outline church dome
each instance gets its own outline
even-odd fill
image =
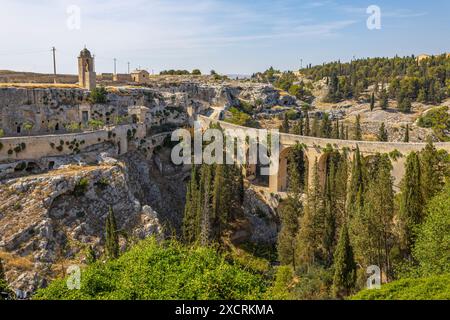
[[[91,52],[86,48],[84,48],[80,53],[80,57],[91,57]]]

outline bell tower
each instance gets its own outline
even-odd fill
[[[80,52],[80,56],[78,58],[78,65],[79,83],[80,87],[84,88],[88,90],[92,90],[96,88],[96,75],[95,70],[94,59],[91,54],[90,51],[85,48]]]

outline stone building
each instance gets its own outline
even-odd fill
[[[96,82],[95,63],[94,59],[91,54],[90,51],[85,48],[80,52],[80,56],[78,58],[78,65],[79,83],[80,87],[88,90],[92,90],[96,88]]]
[[[132,81],[138,83],[146,83],[149,81],[149,77],[150,75],[148,71],[144,70],[136,70],[131,73],[131,75]]]
[[[113,73],[104,73],[100,74],[100,79],[104,81],[113,81],[113,77],[114,77]]]
[[[132,80],[132,76],[129,74],[114,74],[113,79],[114,82],[131,82]]]

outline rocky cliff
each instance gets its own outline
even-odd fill
[[[106,217],[110,208],[114,211],[121,236],[122,247],[135,240],[144,238],[150,235],[163,236],[163,228],[159,221],[157,213],[148,205],[139,201],[134,194],[135,189],[131,186],[128,169],[123,162],[112,159],[107,160],[95,166],[80,166],[70,165],[47,173],[2,181],[0,188],[0,253],[5,261],[8,279],[13,288],[31,292],[41,286],[49,279],[61,273],[65,270],[56,266],[62,265],[83,263],[89,246],[93,246],[100,256],[103,250]]]

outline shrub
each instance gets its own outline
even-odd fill
[[[446,273],[450,273],[450,185],[447,185],[443,191],[429,202],[426,209],[426,215],[425,222],[419,227],[417,239],[413,252],[415,258],[419,264],[419,273],[424,276],[437,275]]]
[[[419,118],[418,123],[420,127],[428,128],[432,128],[436,136],[442,141],[448,141],[449,137],[445,135],[445,130],[450,130],[450,116],[448,112],[448,106],[443,106],[445,107],[440,107],[433,109],[429,111],[424,115]]]
[[[42,300],[74,300],[95,299],[106,300],[110,299],[125,300],[175,300],[179,299],[194,300],[229,300],[258,299],[262,297],[265,289],[265,282],[262,276],[226,261],[225,257],[217,253],[215,249],[199,247],[186,247],[176,242],[167,242],[160,244],[153,237],[139,243],[119,258],[105,263],[98,262],[88,266],[82,273],[81,282],[81,290],[68,290],[65,280],[57,280],[50,284],[48,288],[39,290],[34,298]]]
[[[101,86],[92,90],[90,96],[90,101],[95,104],[107,103],[107,91],[105,87]]]
[[[89,181],[87,178],[83,178],[75,185],[74,192],[73,192],[75,196],[83,196],[86,192],[89,185]]]
[[[427,278],[409,279],[403,279],[384,285],[378,290],[365,290],[350,298],[353,300],[450,300],[450,274],[445,275],[440,275]]]

